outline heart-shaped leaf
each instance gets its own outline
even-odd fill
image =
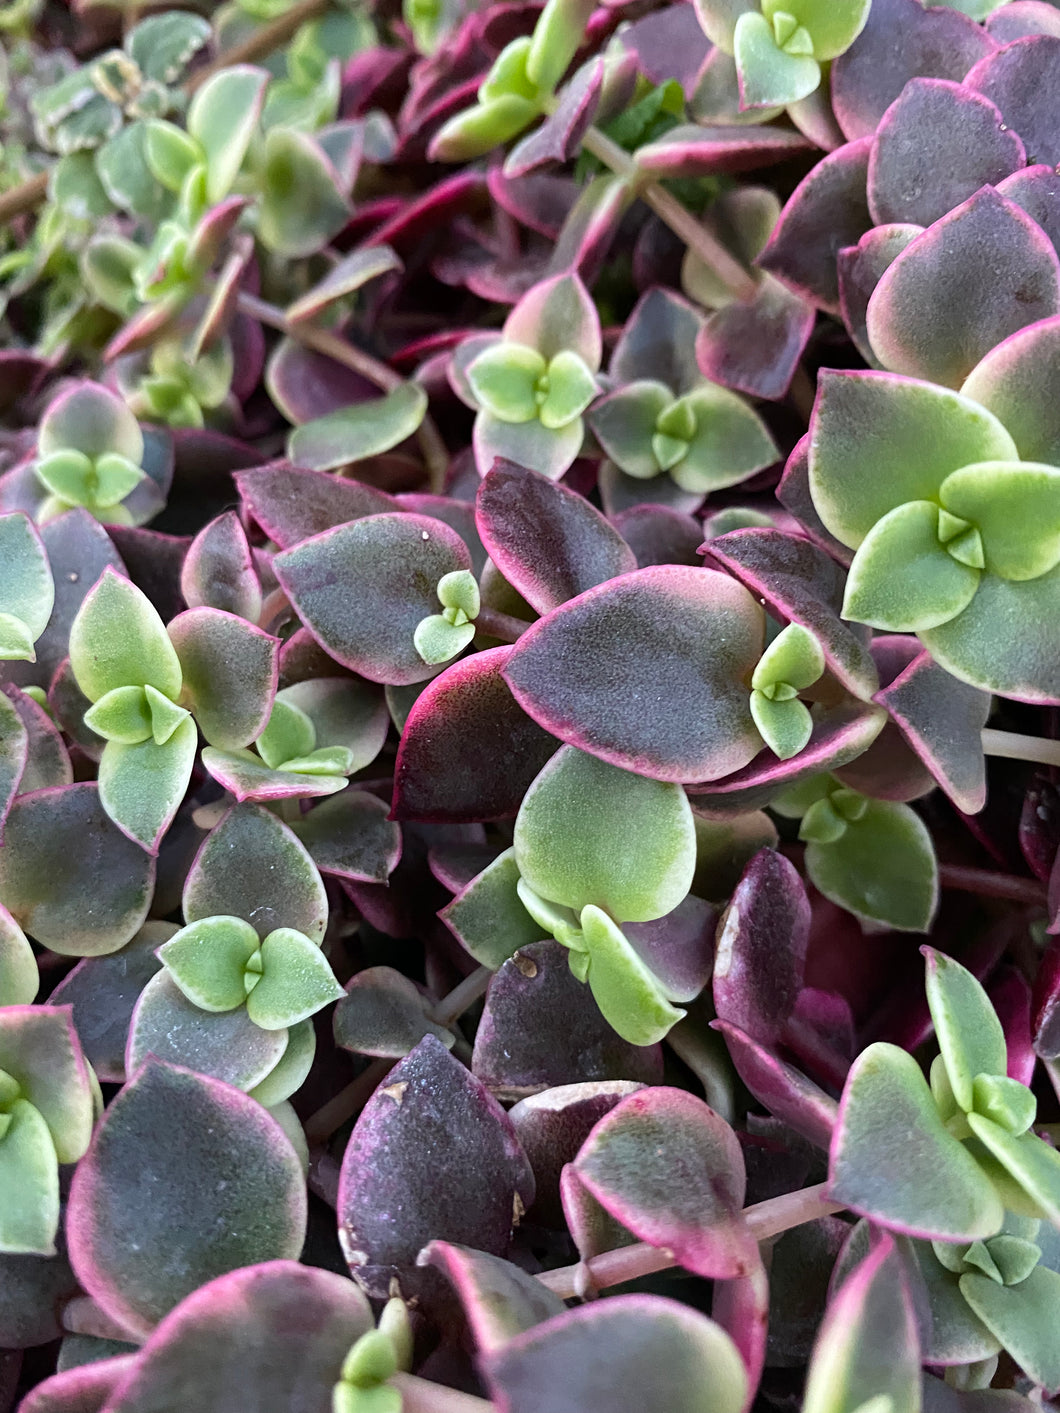
[[[828,1188],[834,1199],[895,1230],[940,1241],[972,1241],[994,1235],[1001,1227],[1005,1211],[999,1197],[969,1151],[944,1128],[923,1075],[913,1058],[893,1045],[875,1042],[859,1055],[847,1078],[830,1155]],[[902,1143],[879,1145],[879,1133],[902,1135]]]
[[[336,661],[373,681],[403,685],[426,680],[435,670],[418,655],[412,639],[418,622],[437,609],[436,585],[444,574],[471,566],[465,543],[442,522],[423,516],[399,513],[368,516],[312,538],[275,557],[274,567],[283,588],[315,638]]]
[[[206,199],[212,206],[228,195],[239,171],[261,112],[269,76],[264,70],[246,65],[233,65],[211,76],[197,92],[188,110],[187,131],[202,147],[206,169]]]
[[[612,762],[662,780],[693,781],[716,779],[745,765],[761,747],[749,713],[747,691],[740,679],[751,671],[761,652],[764,625],[761,610],[744,588],[723,574],[681,566],[656,566],[619,577],[560,606],[520,638],[503,673],[518,701],[548,732]],[[691,719],[677,704],[694,698],[701,708]]]
[[[183,698],[211,745],[225,750],[240,749],[258,736],[267,721],[276,687],[278,640],[236,615],[213,608],[193,608],[177,616],[168,628],[183,674]]]
[[[789,53],[778,46],[774,36],[774,28],[763,14],[748,12],[740,16],[734,32],[733,44],[738,73],[742,108],[764,108],[785,106],[806,97],[817,88],[821,77],[820,66],[810,53]]]
[[[186,717],[162,746],[150,738],[135,745],[124,745],[111,740],[104,750],[99,769],[99,798],[108,815],[126,835],[151,853],[155,853],[185,795],[197,752],[198,736],[194,722]]]
[[[240,917],[215,916],[189,924],[159,948],[159,957],[184,995],[201,1009],[212,1012],[228,1011],[245,1003],[244,971],[260,940],[254,928]]]
[[[645,779],[571,747],[563,747],[543,769],[528,790],[515,823],[514,848],[521,875],[537,894],[579,912],[588,904],[603,908],[620,921],[646,921],[669,912],[680,903],[690,888],[695,862],[695,836],[690,807],[684,794],[676,785]]]
[[[268,1030],[286,1029],[309,1017],[344,994],[319,946],[295,929],[281,928],[270,933],[261,943],[262,973],[246,1000],[248,1014],[256,1025]]]
[[[298,1257],[306,1223],[306,1198],[300,1162],[277,1123],[253,1099],[214,1079],[149,1059],[111,1104],[90,1149],[75,1172],[66,1219],[71,1261],[84,1287],[104,1310],[128,1329],[145,1335],[188,1295],[218,1275],[260,1261]],[[172,1214],[189,1205],[198,1215],[195,1222],[177,1227]],[[232,1166],[233,1151],[242,1154],[238,1170]]]
[[[591,991],[601,1013],[623,1039],[634,1045],[643,1047],[658,1043],[686,1013],[672,1004],[666,988],[614,921],[598,907],[588,905],[581,911],[579,947],[573,957],[580,976],[583,968]]]
[[[979,532],[987,571],[1010,580],[1031,580],[1051,570],[1060,560],[1060,469],[1036,463],[987,462],[971,465],[949,475],[940,488],[940,500],[947,511],[975,525]]]
[[[1060,1296],[1060,1274],[1039,1264],[1023,1281],[1013,1285],[1000,1285],[986,1276],[970,1272],[959,1277],[960,1291],[966,1302],[1033,1381],[1050,1394],[1060,1389],[1060,1357],[1055,1338],[1054,1316]]]
[[[176,651],[156,611],[142,591],[108,567],[85,599],[70,628],[70,659],[79,687],[94,702],[116,687],[150,685],[170,699],[178,698],[182,683],[181,667]]]
[[[928,931],[938,903],[938,866],[930,833],[911,807],[888,801],[868,800],[860,818],[846,823],[842,835],[831,843],[807,843],[806,868],[812,882],[825,896],[858,916],[899,930]]]
[[[354,1053],[393,1058],[405,1056],[427,1034],[432,1034],[450,1049],[456,1040],[452,1031],[432,1021],[430,1001],[411,980],[388,966],[368,967],[354,976],[348,984],[333,1013],[333,1027],[336,1044]]]

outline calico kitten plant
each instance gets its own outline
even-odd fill
[[[1033,1413],[1060,1396],[1060,795],[1060,413],[1060,22],[1042,0],[933,6],[910,0],[403,1],[236,0],[203,14],[97,0],[0,4],[0,352],[0,1412],[610,1413],[627,1407],[681,1413]]]

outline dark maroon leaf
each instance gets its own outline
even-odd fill
[[[613,523],[634,553],[639,568],[663,564],[678,564],[695,566],[700,564],[699,546],[703,537],[700,523],[692,517],[665,506],[646,504],[621,511],[613,517]]]
[[[392,818],[458,822],[495,820],[514,817],[528,786],[560,744],[520,708],[501,674],[511,655],[510,647],[497,647],[459,660],[427,685],[414,704],[405,724],[395,764]]]
[[[483,543],[496,567],[537,612],[544,614],[586,590],[636,568],[635,556],[616,531],[583,497],[537,473],[498,457],[482,483],[477,499],[476,518]]]
[[[1055,106],[1048,97],[1060,79],[1060,38],[1049,35],[1040,35],[1005,44],[979,61],[966,75],[967,86],[981,93],[998,107],[1006,124],[1022,137],[1029,165],[1040,163],[1055,166],[1060,160],[1060,125]]]
[[[717,910],[709,903],[690,893],[673,911],[653,921],[623,924],[623,931],[627,939],[663,985],[671,1000],[681,1002],[693,1000],[709,982],[714,959],[714,937],[717,921]]]
[[[497,1256],[507,1252],[513,1226],[533,1200],[533,1177],[509,1119],[485,1087],[430,1034],[392,1070],[358,1118],[343,1158],[337,1209],[340,1243],[353,1276],[368,1295],[384,1299],[394,1293],[391,1283],[396,1280],[404,1298],[425,1297],[436,1306],[446,1284],[439,1275],[416,1266],[417,1253],[431,1240],[453,1241]]]
[[[820,1149],[827,1151],[838,1111],[836,1102],[822,1089],[774,1051],[760,1044],[737,1027],[719,1020],[713,1024],[724,1036],[734,1067],[747,1088],[766,1109]]]
[[[797,443],[790,456],[776,492],[778,501],[801,525],[810,539],[840,564],[849,566],[853,553],[831,534],[820,519],[810,493],[808,474],[809,438],[808,434]]]
[[[602,1016],[587,986],[576,979],[570,969],[567,950],[549,939],[523,947],[499,968],[490,985],[476,1036],[472,1068],[481,1081],[500,1098],[514,1101],[555,1086],[597,1081],[632,1080],[650,1084],[662,1079],[661,1046],[635,1047],[620,1038]]]
[[[733,301],[709,315],[695,345],[700,371],[709,379],[752,397],[773,400],[785,397],[815,324],[815,306],[806,298],[773,278],[760,279],[754,297],[746,301]]]
[[[284,550],[340,524],[396,509],[392,497],[370,486],[329,473],[300,469],[282,461],[238,473],[235,478],[239,493],[248,512],[270,538]]]
[[[544,1284],[515,1265],[496,1256],[444,1241],[431,1241],[420,1254],[419,1264],[432,1267],[445,1275],[458,1294],[478,1350],[483,1354],[502,1348],[510,1338],[564,1311],[563,1301]]]

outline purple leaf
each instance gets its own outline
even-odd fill
[[[733,580],[714,572],[682,566],[658,566],[631,573],[592,589],[554,610],[520,638],[503,673],[518,701],[547,731],[612,763],[661,780],[692,781],[718,778],[744,766],[759,751],[759,738],[751,720],[744,677],[755,665],[762,649],[763,614],[753,598]],[[682,705],[696,699],[701,709],[691,717]]]
[[[339,794],[318,804],[293,825],[292,829],[322,873],[350,882],[385,884],[400,860],[402,843],[400,827],[389,820],[387,805],[374,794],[348,787]]]
[[[1009,335],[1060,310],[1060,260],[1044,233],[1021,209],[987,186],[916,238],[886,270],[868,304],[867,327],[870,344],[885,368],[957,389],[983,356]]]
[[[184,602],[180,584],[181,568],[190,542],[187,538],[165,534],[139,527],[110,526],[110,537],[121,556],[131,581],[147,596],[165,623],[183,610]]]
[[[78,1282],[71,1269],[60,1238],[56,1239],[60,1251],[54,1256],[0,1254],[0,1337],[6,1350],[33,1348],[60,1338],[63,1333],[60,1316],[62,1306],[79,1291]]]
[[[976,61],[993,51],[996,45],[980,26],[963,14],[944,7],[923,8],[916,0],[874,0],[866,25],[853,45],[833,62],[831,77],[832,101],[836,117],[849,140],[872,136],[889,105],[898,98],[908,80],[918,76],[960,81]]]
[[[353,1053],[397,1059],[407,1054],[428,1034],[432,1035],[448,1049],[452,1049],[455,1039],[454,1032],[431,1021],[432,1001],[409,978],[389,967],[377,966],[358,972],[346,986],[346,996],[338,1001],[332,1016],[335,1044]]]
[[[761,1045],[737,1027],[719,1019],[712,1024],[724,1037],[736,1071],[747,1088],[769,1112],[819,1148],[827,1150],[837,1117],[836,1102],[811,1080],[769,1048]]]
[[[831,534],[822,522],[812,499],[809,482],[809,460],[810,438],[808,433],[800,439],[791,453],[776,492],[778,501],[801,525],[809,538],[832,558],[848,568],[852,558],[851,550]]]
[[[419,621],[439,610],[436,585],[445,574],[470,567],[470,556],[462,540],[443,522],[417,514],[391,513],[369,516],[318,535],[274,557],[274,568],[282,587],[313,636],[335,660],[372,681],[402,685],[427,680],[437,670],[421,658],[412,640]]]
[[[910,81],[884,115],[877,130],[868,167],[868,200],[873,222],[930,225],[984,186],[993,185],[1025,165],[1026,155],[1018,134],[1009,127],[997,107],[967,86],[938,79],[917,78]]]
[[[306,1197],[300,1161],[276,1121],[248,1096],[218,1081],[150,1059],[113,1101],[74,1177],[66,1220],[71,1262],[84,1287],[107,1313],[131,1331],[146,1335],[171,1310],[204,1283],[235,1268],[274,1258],[295,1258],[301,1250],[306,1220]]]
[[[482,1362],[499,1413],[613,1413],[617,1408],[666,1409],[668,1413],[741,1413],[748,1383],[740,1355],[728,1335],[714,1322],[686,1305],[649,1295],[622,1295],[569,1311],[517,1337]]]
[[[637,1047],[621,1039],[604,1019],[588,987],[570,972],[567,949],[550,940],[521,947],[497,972],[491,982],[476,1037],[472,1067],[479,1079],[498,1097],[508,1101],[562,1085],[623,1079],[656,1084],[662,1077],[661,1046]]]
[[[767,1353],[767,1338],[770,1322],[770,1278],[760,1256],[753,1267],[743,1276],[715,1283],[711,1308],[712,1318],[729,1334],[739,1351],[748,1373],[748,1388],[744,1406],[745,1412],[752,1406],[761,1378]]]
[[[899,223],[877,226],[865,234],[857,244],[838,251],[837,262],[841,316],[858,351],[871,367],[880,368],[880,363],[869,342],[867,328],[868,303],[884,273],[902,252],[924,229],[919,225]]]
[[[505,578],[537,612],[544,614],[584,591],[636,568],[635,556],[617,532],[585,498],[535,472],[499,457],[483,480],[476,500],[476,521],[487,552]]]
[[[869,704],[847,703],[827,710],[816,720],[810,740],[800,753],[786,761],[779,761],[770,751],[762,751],[748,766],[724,778],[696,786],[692,802],[702,804],[704,808],[745,811],[762,808],[780,791],[812,775],[835,770],[860,756],[878,735],[887,718],[882,710]]]
[[[426,687],[414,704],[405,724],[394,768],[393,818],[464,822],[513,818],[529,785],[560,744],[520,708],[501,674],[512,653],[507,646],[480,651],[453,664]]]
[[[701,524],[690,516],[664,506],[646,504],[618,512],[612,519],[616,528],[633,551],[639,568],[663,564],[678,564],[696,566],[700,565],[699,546],[703,539]]]
[[[43,945],[64,955],[91,956],[115,951],[131,939],[147,916],[154,884],[155,861],[128,838],[109,820],[102,808],[95,784],[81,783],[19,796],[9,813],[0,860],[0,891],[4,904],[26,933]],[[91,907],[85,907],[85,897],[91,898]]]
[[[227,511],[204,527],[189,546],[181,574],[182,593],[189,608],[208,607],[225,611],[256,623],[261,612],[262,602],[261,586],[244,529],[235,511]]]
[[[1026,167],[1003,180],[997,186],[998,192],[1023,209],[1042,229],[1056,247],[1060,241],[1060,176],[1053,167],[1040,164]]]
[[[846,577],[839,565],[811,543],[776,530],[754,528],[734,531],[709,541],[701,549],[728,570],[781,621],[797,623],[812,633],[821,646],[829,670],[848,691],[866,700],[878,687],[877,673],[863,633],[840,618]]]
[[[1014,3],[995,9],[984,22],[986,30],[999,45],[1006,45],[1016,40],[1038,34],[1048,34],[1060,38],[1060,17],[1053,6],[1045,0],[1014,0]]]
[[[972,815],[982,809],[986,800],[986,778],[981,733],[990,712],[991,696],[956,679],[939,667],[928,652],[922,652],[873,698],[883,705],[932,777],[960,810]]]
[[[378,395],[378,388],[363,376],[341,365],[327,356],[285,337],[277,346],[269,361],[265,376],[265,384],[273,401],[286,418],[297,426],[343,408],[367,401]]]
[[[807,149],[811,144],[799,133],[768,125],[702,127],[689,124],[672,128],[661,137],[638,148],[635,159],[638,169],[656,180],[724,174],[731,175],[774,164]]]
[[[369,1296],[387,1299],[396,1280],[405,1299],[417,1296],[436,1305],[445,1283],[437,1274],[417,1267],[416,1256],[431,1239],[453,1241],[497,1256],[506,1253],[514,1224],[533,1199],[533,1177],[508,1117],[482,1084],[430,1034],[393,1069],[359,1116],[343,1157],[337,1204],[340,1243],[354,1278]]]
[[[18,782],[18,793],[24,794],[35,790],[70,785],[73,781],[73,772],[70,758],[60,731],[44,708],[31,697],[12,685],[1,689],[9,700],[25,731],[27,743],[26,762]]]
[[[697,73],[712,47],[706,37],[691,5],[675,4],[654,12],[634,21],[622,31],[622,44],[635,54],[640,72],[655,85],[675,77],[686,93],[690,93]]]
[[[763,269],[775,275],[828,313],[838,313],[839,299],[836,258],[842,248],[856,244],[864,232],[872,226],[866,195],[868,165],[872,144],[869,136],[848,144],[823,158],[795,189],[757,263]]]
[[[811,916],[805,888],[794,866],[773,850],[761,849],[749,863],[732,897],[719,933],[713,983],[713,995],[718,1018],[768,1045],[783,1039],[785,1026],[795,1007],[803,985]]]
[[[560,1195],[560,1176],[565,1166],[573,1161],[595,1124],[621,1100],[642,1087],[639,1082],[630,1080],[588,1081],[551,1088],[523,1098],[509,1110],[509,1116],[533,1170],[535,1179],[535,1199],[529,1215],[536,1222],[560,1230],[565,1226]]]
[[[714,958],[714,939],[718,917],[716,909],[699,897],[689,894],[675,909],[656,920],[640,923],[625,923],[622,930],[635,951],[662,983],[670,1000],[677,1002],[690,1001],[699,995],[710,981]]]
[[[485,1354],[502,1349],[511,1338],[564,1311],[564,1302],[539,1281],[518,1267],[496,1256],[444,1241],[432,1241],[421,1251],[418,1264],[432,1267],[446,1276],[458,1295],[478,1350]]]
[[[276,1259],[222,1274],[193,1291],[153,1332],[136,1359],[135,1366],[107,1403],[108,1413],[166,1413],[178,1398],[182,1406],[204,1413],[228,1413],[237,1406],[260,1413],[317,1413],[327,1406],[350,1347],[372,1327],[372,1315],[365,1299],[350,1281],[330,1271],[298,1264],[296,1260]]]
[[[285,550],[338,525],[370,515],[380,514],[397,508],[392,497],[373,487],[329,473],[298,469],[285,462],[275,462],[265,466],[237,473],[235,479],[246,510],[272,540]]]
[[[583,66],[560,91],[555,109],[542,123],[513,147],[504,163],[505,176],[516,178],[524,176],[547,164],[566,162],[578,154],[583,136],[594,118],[600,97],[605,71],[604,58],[600,56]]]
[[[708,1106],[683,1090],[658,1086],[629,1095],[598,1122],[576,1158],[574,1168],[578,1178],[598,1202],[639,1239],[672,1252],[679,1265],[709,1279],[729,1279],[749,1273],[758,1263],[757,1245],[741,1214],[745,1191],[745,1174],[741,1149],[732,1128]]]
[[[1060,162],[1060,125],[1055,106],[1048,97],[1060,80],[1060,38],[1043,35],[1019,40],[996,49],[978,62],[966,75],[965,83],[993,102],[1000,111],[1005,123],[1019,134],[1024,144],[1029,166],[1040,163],[1053,166]]]
[[[759,282],[755,295],[748,301],[734,301],[710,314],[696,342],[696,354],[701,372],[711,380],[752,397],[774,400],[785,397],[816,321],[813,303],[768,275]]]
[[[121,1084],[126,1078],[124,1060],[129,1025],[135,1004],[148,981],[162,968],[155,951],[178,930],[175,924],[148,920],[130,942],[119,950],[103,956],[85,958],[74,967],[53,991],[50,999],[55,1004],[67,1004],[73,1006],[73,1021],[86,1057],[101,1081]]]
[[[136,1360],[133,1354],[124,1354],[66,1368],[44,1380],[33,1389],[19,1405],[20,1413],[100,1413],[108,1404],[112,1394],[119,1388],[135,1367]]]

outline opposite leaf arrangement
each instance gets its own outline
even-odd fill
[[[613,0],[229,0],[208,14],[111,0],[0,2],[0,1398],[0,1413],[641,1413],[1033,1413],[1060,1400],[1060,127],[1060,10],[1046,0]]]

